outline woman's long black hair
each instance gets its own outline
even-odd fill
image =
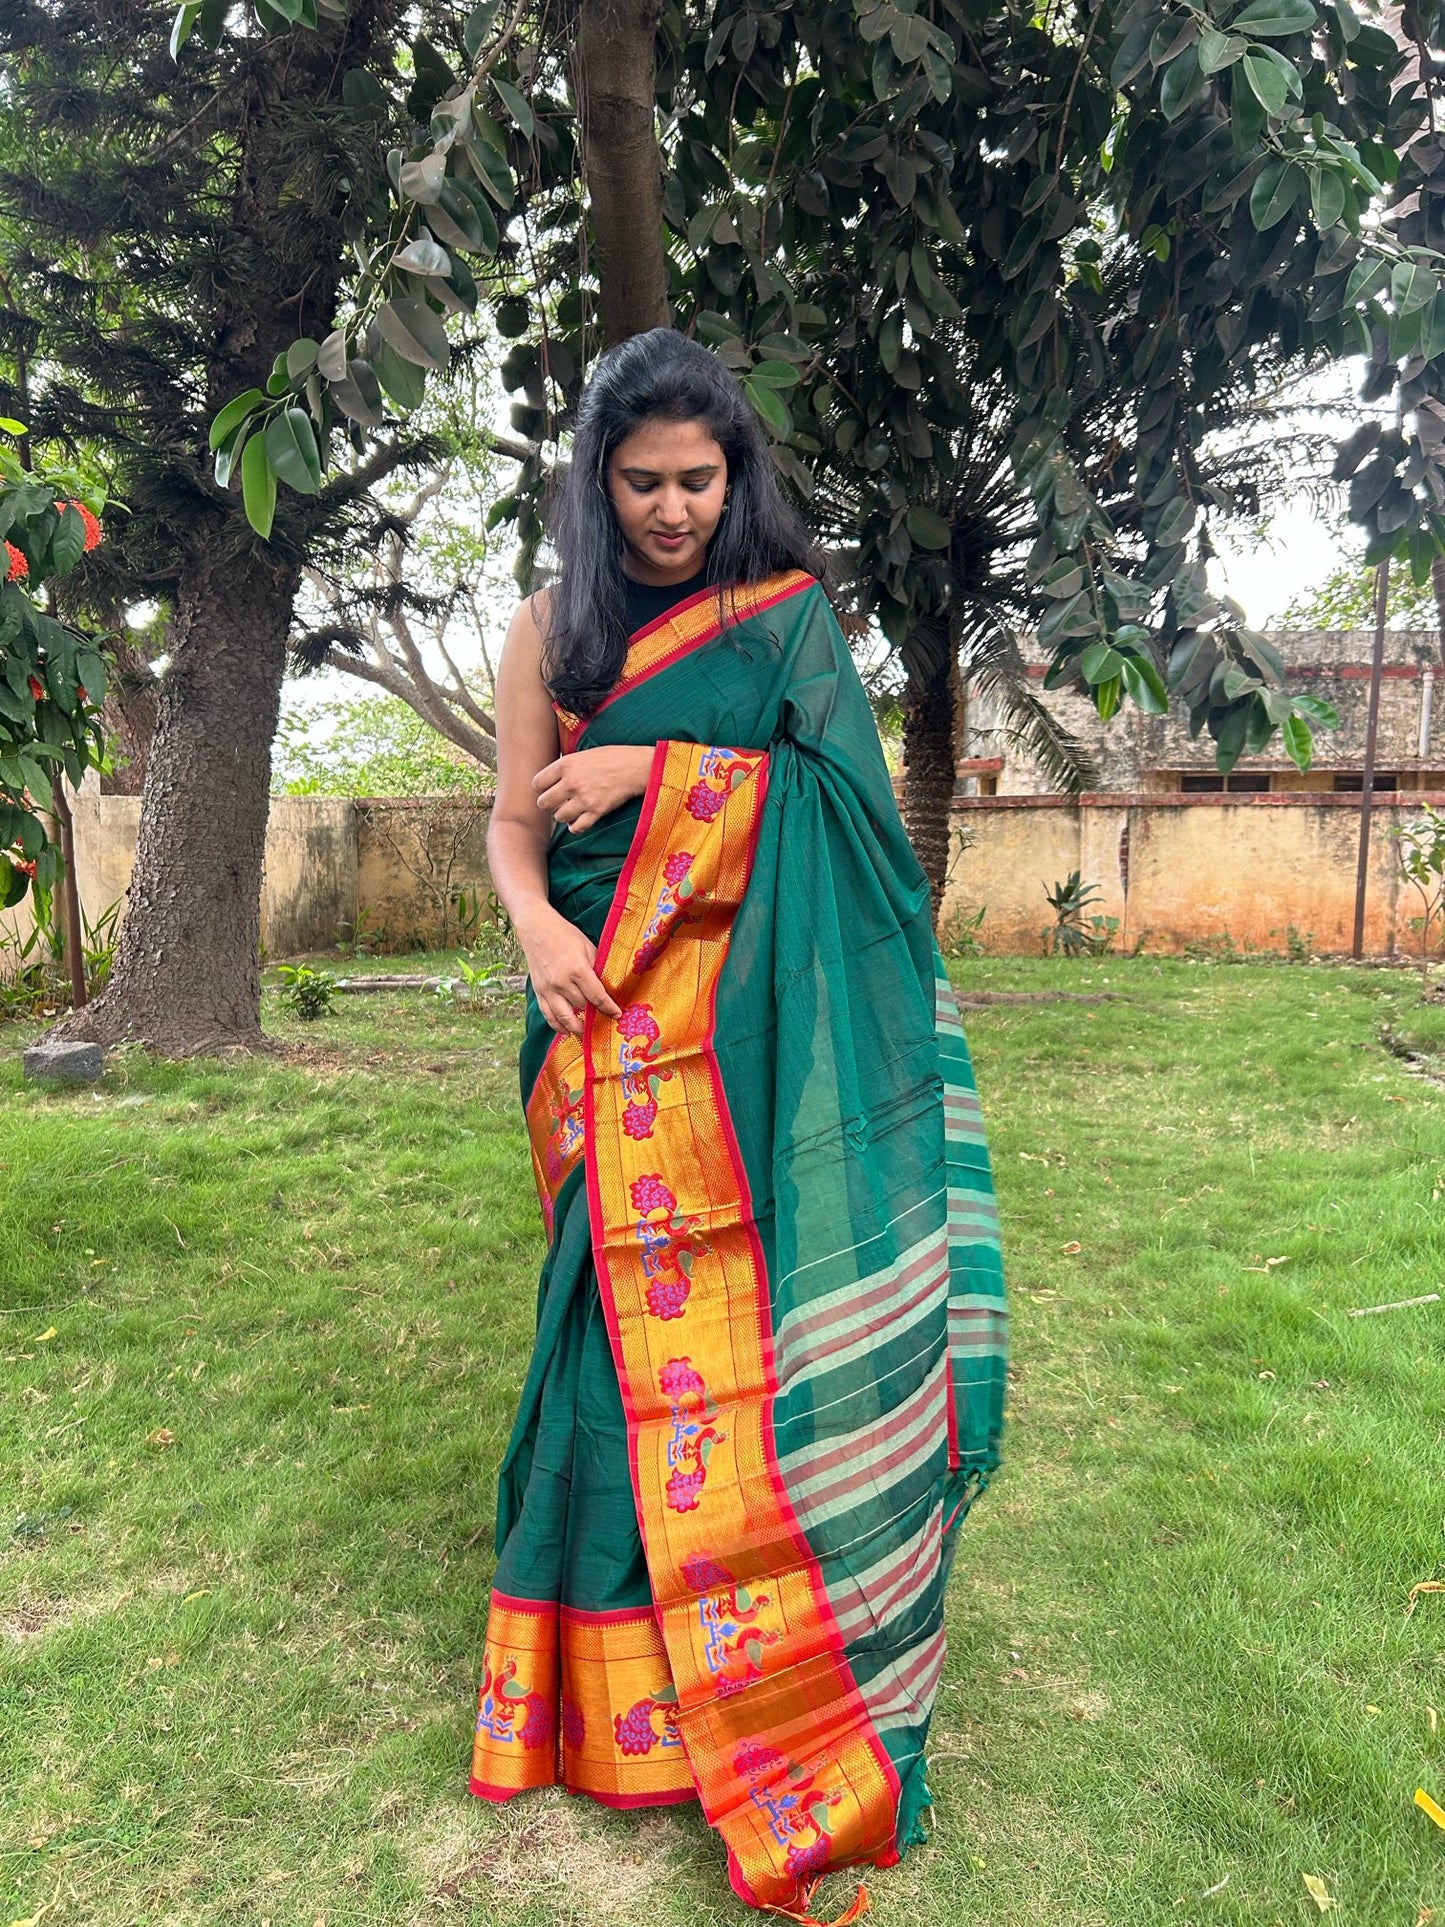
[[[552,536],[561,567],[551,597],[542,650],[542,677],[557,703],[582,715],[599,705],[621,674],[628,637],[623,565],[625,545],[608,490],[607,467],[614,449],[647,421],[700,422],[725,452],[729,491],[727,509],[707,549],[706,580],[721,591],[794,567],[822,577],[823,559],[800,517],[782,498],[757,414],[738,382],[709,350],[670,329],[656,328],[615,345],[600,358],[581,400],[570,466],[559,493]]]

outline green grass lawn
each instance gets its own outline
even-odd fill
[[[21,1084],[16,1028],[0,1036],[0,1922],[300,1924],[643,1922],[692,1927],[756,1919],[728,1894],[719,1846],[694,1811],[617,1815],[550,1793],[491,1808],[465,1793],[497,1466],[528,1353],[542,1241],[516,1095],[517,1002],[474,1014],[414,995],[354,997],[305,1028],[267,1004],[288,1059],[170,1064],[120,1052],[98,1091],[44,1093]],[[1445,1289],[1445,1090],[1411,1074],[1380,1038],[1445,1056],[1445,1014],[1396,971],[1190,965],[1144,959],[1086,964],[990,959],[957,967],[962,988],[1110,990],[1117,1001],[988,1007],[967,1013],[996,1158],[1016,1314],[1008,1465],[969,1523],[951,1596],[949,1662],[932,1735],[937,1811],[930,1843],[870,1882],[879,1927],[1191,1927],[1318,1920],[1303,1877],[1322,1880],[1340,1927],[1412,1927],[1445,1906],[1445,1837],[1411,1802],[1417,1785],[1444,1801],[1445,1593],[1409,1593],[1445,1573],[1445,1304],[1351,1320],[1349,1309]]]

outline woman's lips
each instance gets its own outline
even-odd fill
[[[659,531],[653,531],[651,539],[659,545],[669,549],[675,549],[680,546],[688,539],[686,531],[673,534]]]

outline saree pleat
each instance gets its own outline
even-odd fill
[[[697,1796],[727,1845],[731,1883],[751,1903],[795,1907],[819,1872],[854,1861],[888,1865],[921,1834],[926,1734],[944,1657],[943,1592],[962,1518],[998,1462],[1006,1327],[991,1179],[958,1010],[931,933],[928,886],[903,832],[867,700],[825,597],[809,577],[791,574],[738,593],[723,624],[715,594],[700,596],[633,637],[621,682],[587,722],[562,715],[563,741],[655,743],[647,795],[581,835],[557,834],[548,857],[551,901],[599,943],[598,966],[623,1015],[589,1011],[582,1040],[551,1036],[532,1002],[521,1070],[538,1187],[549,1232],[535,1351],[500,1485],[495,1579],[471,1786],[491,1798],[554,1781],[618,1802]]]

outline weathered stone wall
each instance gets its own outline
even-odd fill
[[[366,911],[372,932],[384,932],[392,944],[404,943],[410,933],[420,933],[431,948],[442,944],[443,911],[450,890],[478,891],[484,900],[491,887],[486,851],[491,798],[457,797],[370,799],[347,806],[354,810],[356,879],[355,902]],[[455,940],[455,917],[448,919],[448,942]]]
[[[1340,714],[1340,727],[1315,733],[1316,775],[1300,776],[1276,739],[1263,755],[1241,757],[1236,771],[1271,775],[1273,789],[1332,787],[1329,771],[1362,769],[1373,637],[1369,632],[1278,630],[1268,637],[1285,661],[1290,689],[1327,700]],[[1047,665],[1036,645],[1025,643],[1023,652],[1042,702],[1087,749],[1095,765],[1092,789],[1135,793],[1175,787],[1167,772],[1214,772],[1214,744],[1206,732],[1191,741],[1186,713],[1175,709],[1163,717],[1146,716],[1129,703],[1106,725],[1087,698],[1071,690],[1043,691],[1041,682]],[[1439,634],[1433,631],[1386,631],[1376,768],[1401,775],[1401,787],[1430,787],[1426,778],[1445,782],[1445,676]],[[970,704],[965,754],[1005,758],[996,786],[999,794],[1049,794],[1054,786],[1006,732],[998,701],[979,697]]]
[[[334,948],[339,932],[352,929],[363,910],[369,930],[384,931],[400,946],[415,936],[429,945],[440,936],[438,894],[445,876],[453,886],[477,890],[484,899],[491,887],[485,845],[491,799],[389,799],[373,803],[326,797],[279,797],[272,800],[266,840],[261,907],[261,933],[266,956],[273,960]],[[77,878],[84,913],[93,923],[124,897],[130,881],[140,814],[140,797],[104,795],[88,783],[75,802]],[[26,935],[32,926],[27,901],[0,922],[0,972],[6,968],[5,939]]]
[[[1002,954],[1041,952],[1043,930],[1055,920],[1044,893],[1076,869],[1101,891],[1086,912],[1119,918],[1116,948],[1171,951],[1228,937],[1237,945],[1284,952],[1291,926],[1322,952],[1347,952],[1351,945],[1360,807],[1358,796],[1302,793],[1162,795],[1136,793],[1058,797],[957,798],[953,815],[956,850],[942,917],[987,909],[978,935],[986,950]],[[1413,950],[1419,941],[1408,920],[1420,909],[1414,891],[1399,878],[1396,831],[1424,798],[1418,792],[1408,801],[1374,800],[1366,905],[1365,950],[1373,956]],[[1445,808],[1445,792],[1433,792],[1427,800]]]

